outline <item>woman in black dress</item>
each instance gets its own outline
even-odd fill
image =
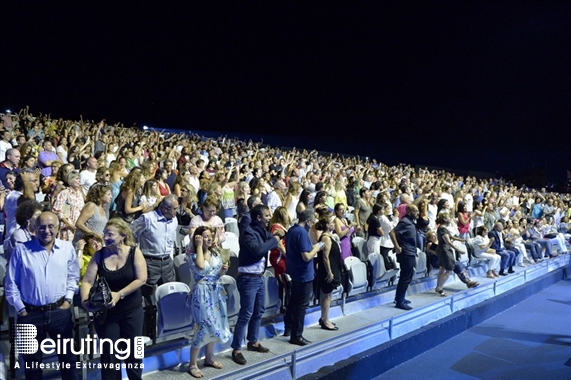
[[[89,292],[95,281],[97,276],[104,277],[109,285],[112,297],[107,313],[95,319],[95,329],[99,338],[107,338],[114,342],[121,338],[128,339],[131,350],[128,357],[123,360],[128,364],[126,371],[130,380],[142,378],[142,360],[134,357],[135,337],[142,335],[143,323],[142,293],[140,288],[147,281],[147,265],[140,249],[136,247],[134,236],[126,222],[118,218],[110,219],[104,230],[104,241],[106,246],[94,254],[89,263],[81,285],[81,297],[83,306],[86,310],[96,312],[91,307],[89,301]],[[120,362],[116,354],[111,354],[108,345],[103,345],[101,355],[101,363],[113,364],[101,370],[102,379],[121,379],[121,371],[115,369]]]
[[[444,292],[443,287],[453,270],[455,265],[455,255],[452,243],[452,236],[447,227],[451,219],[448,211],[442,211],[437,215],[436,223],[439,225],[437,231],[438,246],[436,250],[440,267],[437,278],[437,284],[435,291],[442,296],[447,296],[447,293]]]
[[[328,214],[321,216],[316,224],[317,231],[323,231],[318,241],[324,244],[318,255],[318,280],[320,291],[320,297],[321,317],[318,322],[323,330],[338,330],[337,326],[329,320],[329,312],[332,294],[333,290],[337,288],[341,283],[341,252],[338,240],[339,238],[333,235],[335,215]]]

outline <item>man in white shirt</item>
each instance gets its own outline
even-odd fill
[[[88,158],[86,165],[86,169],[80,172],[80,183],[83,190],[85,196],[92,185],[96,183],[97,161],[95,157],[92,156]]]
[[[10,132],[6,130],[4,130],[2,134],[2,140],[0,140],[0,162],[1,162],[5,161],[6,157],[6,151],[12,148],[12,144],[10,142],[12,138],[12,136]]]

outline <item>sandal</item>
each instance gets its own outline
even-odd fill
[[[191,376],[195,378],[203,378],[203,374],[202,373],[196,365],[193,365],[189,367],[189,371],[188,371]]]
[[[440,289],[440,290],[436,288],[435,290],[436,294],[437,292],[440,296],[445,297],[449,295],[442,289]]]
[[[217,369],[222,369],[223,367],[223,365],[216,361],[209,362],[205,360],[204,362],[204,366],[207,367],[211,367]]]

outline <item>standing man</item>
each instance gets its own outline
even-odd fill
[[[5,160],[0,162],[0,180],[3,184],[5,180],[6,173],[10,171],[15,171],[18,175],[20,171],[18,167],[21,155],[18,149],[11,148],[6,151],[5,156]]]
[[[313,259],[316,255],[320,248],[320,243],[312,245],[305,227],[314,221],[314,210],[308,209],[299,214],[298,223],[290,228],[286,236],[286,273],[290,275],[292,279],[290,299],[288,305],[284,323],[287,326],[291,326],[291,333],[287,328],[283,335],[287,336],[289,332],[291,336],[289,343],[302,346],[312,343],[302,336],[304,327],[304,319],[311,295],[313,291],[314,269]]]
[[[167,158],[164,162],[164,167],[168,175],[167,179],[165,181],[168,185],[172,193],[173,191],[174,193],[174,183],[178,174],[177,170],[173,170],[173,162],[172,160]],[[200,187],[196,188],[195,188],[197,192]]]
[[[8,150],[12,148],[11,139],[12,141],[12,136],[10,132],[11,131],[5,130],[2,133],[2,138],[0,141],[0,162],[4,161],[6,158],[6,154]]]
[[[406,207],[406,213],[394,229],[390,231],[390,236],[394,246],[394,250],[397,256],[397,260],[400,265],[400,276],[395,295],[396,308],[404,310],[411,310],[410,302],[405,297],[407,289],[412,279],[416,263],[417,245],[417,241],[416,220],[419,215],[419,211],[416,205],[409,203]]]
[[[178,229],[178,222],[176,218],[176,212],[179,206],[177,195],[168,194],[155,210],[143,214],[131,223],[131,228],[145,259],[147,266],[147,282],[141,288],[145,302],[144,334],[154,339],[156,335],[156,315],[152,301],[155,286],[170,282],[175,281],[174,265],[172,257]]]
[[[235,363],[242,365],[248,363],[241,352],[247,325],[247,350],[265,353],[270,350],[258,342],[258,334],[262,316],[265,310],[265,285],[263,276],[267,265],[267,258],[269,250],[283,246],[280,242],[284,232],[280,231],[273,235],[269,233],[268,226],[271,219],[270,209],[262,203],[253,207],[250,212],[251,218],[251,224],[240,232],[239,242],[240,246],[237,285],[240,295],[240,310],[234,333],[232,344],[232,358]]]
[[[85,196],[87,194],[90,188],[93,184],[97,182],[96,178],[97,166],[97,159],[92,156],[87,159],[86,165],[86,169],[80,172],[80,182]]]
[[[44,212],[36,219],[36,238],[16,246],[10,259],[6,279],[6,297],[8,301],[18,312],[18,324],[31,324],[36,326],[38,345],[44,340],[47,333],[53,339],[69,339],[68,344],[73,341],[73,324],[70,307],[74,294],[78,288],[79,274],[79,266],[74,248],[71,243],[56,238],[59,226],[59,221],[56,215],[50,212]],[[77,358],[71,352],[71,346],[67,346],[67,354],[58,354],[59,361],[62,365],[60,371],[61,378],[65,380],[72,379],[79,379],[76,369]],[[42,379],[42,369],[35,363],[42,363],[42,352],[39,348],[35,354],[23,354],[26,365],[25,374],[27,379]],[[69,362],[69,369],[64,364]]]
[[[178,227],[178,223],[176,217],[176,211],[179,206],[177,196],[173,194],[169,194],[164,198],[156,209],[150,212],[142,214],[139,218],[132,222],[131,228],[139,244],[147,263],[147,281],[146,285],[150,286],[159,285],[169,282],[175,281],[174,267],[172,257]]]

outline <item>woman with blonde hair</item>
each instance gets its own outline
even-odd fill
[[[99,339],[109,339],[115,343],[119,338],[129,340],[130,347],[135,347],[135,338],[142,335],[144,314],[142,306],[142,297],[141,286],[145,284],[147,279],[147,266],[141,250],[137,248],[133,234],[128,224],[121,219],[115,218],[108,221],[104,230],[104,238],[105,246],[94,254],[89,263],[80,288],[82,304],[86,310],[95,313],[95,329]],[[111,300],[107,309],[102,313],[92,308],[89,302],[89,293],[97,277],[105,278],[111,291]],[[120,365],[120,361],[112,352],[108,345],[103,345],[100,359],[101,363],[108,364],[101,369],[101,378],[106,379],[121,379],[121,372],[115,368]],[[127,376],[131,380],[142,378],[142,372],[141,359],[135,359],[135,351],[131,350],[129,356],[125,359]]]
[[[298,182],[291,182],[288,188],[287,194],[286,194],[283,205],[287,210],[289,217],[292,221],[297,219],[297,214],[296,209],[299,202],[299,199],[302,188],[301,184]]]
[[[140,200],[142,193],[142,189],[145,179],[140,169],[133,169],[125,179],[120,189],[120,192],[115,201],[116,205],[116,216],[129,223],[139,217],[143,212],[147,212],[152,210],[148,203],[141,203]]]

